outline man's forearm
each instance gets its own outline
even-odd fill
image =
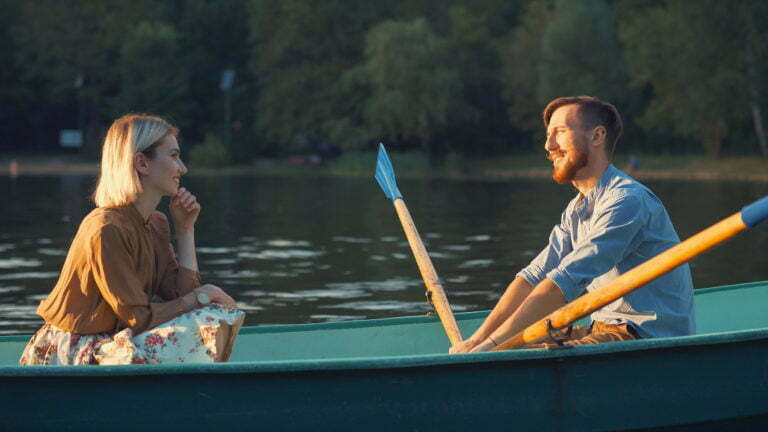
[[[508,320],[529,295],[534,287],[524,279],[520,277],[516,277],[508,286],[506,290],[489,315],[480,327],[473,335],[479,342],[486,338],[498,328],[503,323]]]
[[[561,290],[551,279],[543,279],[532,291],[509,318],[495,329],[489,336],[496,343],[500,343],[518,333],[537,321],[565,304],[565,299]]]

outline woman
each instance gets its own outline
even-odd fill
[[[233,299],[218,287],[209,284],[201,285],[195,251],[194,227],[201,209],[194,195],[179,186],[180,177],[188,171],[181,160],[176,128],[161,118],[138,114],[128,114],[116,120],[111,126],[104,141],[100,176],[94,195],[97,207],[84,218],[72,243],[57,283],[48,297],[40,303],[37,312],[46,322],[32,338],[20,358],[21,365],[66,364],[109,364],[226,361],[243,318]],[[170,210],[178,246],[178,260],[170,242],[169,220],[156,208],[163,196],[171,197]]]

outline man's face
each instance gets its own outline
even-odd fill
[[[551,117],[547,130],[547,138],[545,142],[545,149],[548,154],[547,158],[553,162],[553,172],[552,177],[558,184],[564,184],[573,181],[579,170],[588,164],[588,136],[581,124],[578,113],[578,105],[565,105],[555,110]]]

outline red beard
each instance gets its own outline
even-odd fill
[[[563,184],[570,183],[574,178],[578,170],[586,166],[588,161],[588,157],[587,153],[578,149],[574,149],[564,162],[560,166],[556,166],[553,168],[552,179],[559,184]]]

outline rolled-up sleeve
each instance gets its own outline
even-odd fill
[[[531,262],[531,263],[516,275],[521,277],[534,286],[543,280],[549,272],[557,266],[567,254],[571,253],[572,247],[571,236],[569,232],[570,226],[567,219],[567,210],[561,218],[561,223],[555,226],[550,234],[548,244]]]
[[[560,287],[566,300],[571,301],[580,295],[593,279],[604,274],[623,260],[631,250],[630,246],[643,225],[646,215],[641,199],[637,196],[617,193],[592,215],[592,221],[585,237],[579,239],[573,246],[573,250],[565,256],[559,264],[545,275]]]
[[[131,252],[132,246],[127,238],[123,236],[120,228],[112,225],[106,225],[92,238],[90,262],[95,281],[101,295],[123,324],[133,329],[134,333],[138,333],[167,321],[185,312],[180,299],[161,303],[151,303],[148,295],[142,287],[142,283],[136,274],[136,258]]]
[[[159,261],[168,263],[162,271],[162,278],[157,292],[160,297],[165,300],[171,300],[182,296],[192,291],[202,284],[199,272],[183,267],[179,266],[172,246],[169,242],[166,252],[165,259]]]
[[[170,239],[170,227],[166,216],[160,212],[155,212],[152,217],[152,224],[154,229],[157,234],[156,247],[158,258],[160,276],[159,283],[157,290],[157,295],[164,300],[170,300],[178,298],[190,292],[199,287],[202,283],[199,272],[180,266]]]

